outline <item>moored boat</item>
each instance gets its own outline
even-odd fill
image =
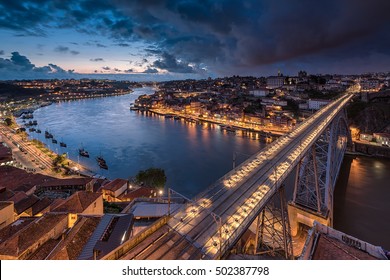
[[[89,155],[88,150],[87,152],[84,148],[80,148],[79,151],[79,155],[85,157],[89,157]]]

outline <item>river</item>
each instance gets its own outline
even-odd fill
[[[69,157],[96,172],[111,179],[133,177],[138,171],[152,167],[164,168],[167,177],[167,186],[190,198],[200,192],[231,169],[233,152],[237,153],[237,165],[249,156],[266,146],[262,141],[221,131],[217,125],[195,125],[176,120],[129,111],[129,105],[141,94],[153,94],[152,88],[135,89],[130,95],[55,103],[49,106],[41,108],[34,112],[34,117],[43,133],[47,128],[59,142],[64,141],[68,148],[62,148],[44,138],[44,134],[31,133],[31,137],[36,138],[47,144],[51,149],[59,153],[68,153]],[[390,161],[365,157],[353,158],[347,155],[344,160],[336,187],[335,197],[334,228],[390,250],[390,171]],[[101,154],[106,160],[109,167],[108,171],[99,168],[94,158]],[[89,159],[78,156],[78,149],[82,146],[92,155]],[[291,175],[286,181],[287,193],[291,193],[291,187],[294,180]]]

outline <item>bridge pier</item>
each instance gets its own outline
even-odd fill
[[[257,221],[256,240],[256,254],[269,254],[273,256],[278,255],[286,259],[294,259],[290,225],[289,220],[285,195],[283,184],[269,201],[262,211],[261,211]]]
[[[324,225],[328,226],[332,226],[330,217],[325,217],[320,214],[303,207],[292,202],[289,202],[288,205],[289,221],[291,229],[291,236],[297,236],[301,225],[304,225],[310,228],[314,225],[314,221],[317,221]]]

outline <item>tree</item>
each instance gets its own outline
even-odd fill
[[[10,118],[6,118],[4,121],[7,126],[9,126],[13,125],[13,120]]]
[[[139,184],[144,184],[151,187],[158,188],[164,188],[166,181],[166,176],[164,170],[160,168],[150,168],[148,169],[139,171],[136,176],[136,182]]]

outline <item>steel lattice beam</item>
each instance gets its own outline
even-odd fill
[[[313,145],[306,153],[297,166],[297,172],[294,191],[293,202],[299,205],[311,210],[324,217],[330,216],[332,221],[333,215],[333,195],[334,187],[347,145],[350,138],[348,126],[346,120],[346,113],[342,109],[331,123],[330,126],[326,128]]]
[[[273,196],[264,208],[258,217],[256,237],[256,254],[270,254],[274,256],[277,255],[281,256],[287,259],[293,259],[293,250],[291,233],[289,221],[285,196],[284,187],[282,186]]]

